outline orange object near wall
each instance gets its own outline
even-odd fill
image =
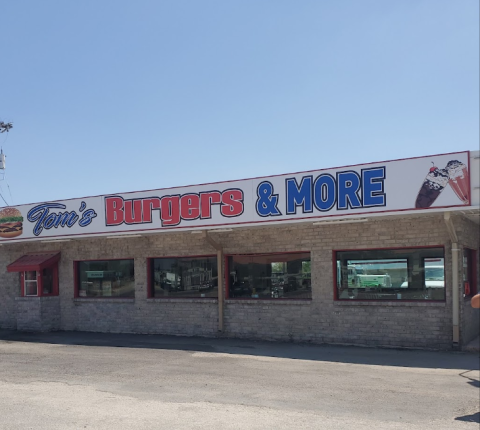
[[[480,309],[480,293],[473,297],[471,301],[471,305],[473,308]]]

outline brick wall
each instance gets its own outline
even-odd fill
[[[58,297],[15,297],[16,307],[16,329],[23,331],[50,331],[60,329],[60,302]]]
[[[23,331],[42,331],[40,298],[38,297],[32,298],[34,297],[23,298],[25,297],[18,297],[15,299],[16,305],[16,326],[18,330]]]
[[[449,241],[442,216],[386,219],[360,224],[337,224],[329,226],[307,224],[286,226],[280,230],[269,228],[240,232],[233,231],[222,237],[226,252],[278,252],[310,249],[312,261],[312,290],[313,300],[309,305],[299,302],[291,305],[274,303],[266,305],[257,302],[241,303],[228,303],[226,313],[227,333],[242,337],[254,337],[267,339],[374,345],[449,349],[452,341],[451,318],[451,293],[447,291],[447,303],[367,302],[335,302],[333,298],[334,275],[332,265],[332,250],[445,245]],[[450,259],[446,258],[446,272],[450,273]]]
[[[464,297],[462,262],[463,251],[459,253],[460,306],[461,343],[464,347],[470,341],[475,338],[480,334],[480,310],[472,308],[470,303],[471,297]],[[459,249],[466,247],[476,251],[477,260],[475,261],[476,267],[477,278],[475,281],[477,284],[477,290],[480,292],[478,287],[480,283],[479,246],[479,226],[471,221],[464,217],[457,217],[454,221],[458,239],[460,244]]]
[[[0,328],[16,329],[16,308],[15,297],[19,296],[20,292],[20,281],[18,273],[6,273],[6,266],[13,261],[12,258],[11,248],[7,247],[1,247],[0,250]]]
[[[224,247],[224,253],[254,253],[310,251],[312,263],[312,301],[244,301],[227,300],[225,304],[225,336],[291,341],[300,341],[449,349],[452,343],[451,266],[450,241],[442,214],[430,214],[416,217],[389,217],[362,223],[315,225],[311,222],[233,230],[229,232],[210,232],[211,236]],[[55,248],[61,248],[62,255],[59,265],[60,289],[60,329],[67,330],[148,333],[213,336],[218,334],[218,305],[217,300],[147,299],[146,259],[150,257],[204,255],[211,255],[216,253],[201,235],[184,232],[168,232],[136,238],[109,239],[103,238],[73,240],[55,244]],[[428,246],[445,246],[446,303],[376,302],[336,302],[333,298],[334,284],[332,260],[332,250]],[[135,299],[74,299],[74,260],[107,259],[112,258],[135,258]],[[7,295],[6,317],[0,316],[0,327],[15,326],[9,305],[18,287],[18,275],[1,272],[0,285],[9,285],[0,292]],[[52,250],[52,244],[30,243],[3,246],[2,267],[27,252],[39,250]]]
[[[41,331],[50,331],[59,330],[61,326],[60,311],[60,301],[58,297],[40,297],[41,309]]]

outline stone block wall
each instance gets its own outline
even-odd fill
[[[54,297],[40,297],[41,309],[41,331],[52,331],[59,330],[61,326],[60,307],[60,302],[59,297],[52,296]]]
[[[6,266],[12,262],[11,257],[11,253],[8,248],[0,248],[0,328],[15,329],[17,324],[16,319],[16,305],[15,298],[20,295],[20,279],[18,273],[7,273]]]
[[[58,297],[15,297],[16,307],[16,329],[22,331],[48,331],[59,330],[61,325],[60,318],[60,302]]]
[[[478,225],[464,217],[456,217],[454,223],[460,246],[459,257],[459,276],[460,284],[458,287],[460,290],[460,313],[461,335],[461,344],[464,346],[477,337],[480,333],[480,310],[472,308],[470,302],[472,297],[465,297],[464,293],[462,263],[463,249],[465,247],[476,251],[477,259],[475,263],[477,279],[475,280],[478,292],[480,292],[480,260],[479,256],[480,250],[480,233]]]
[[[308,301],[227,299],[224,305],[225,336],[245,338],[291,341],[448,349],[452,347],[451,258],[450,241],[442,214],[431,214],[419,216],[372,218],[369,222],[326,225],[314,225],[310,222],[234,229],[224,232],[210,232],[211,237],[223,246],[224,254],[265,253],[307,251],[311,252],[312,284],[312,300]],[[62,253],[59,265],[60,291],[60,330],[70,330],[212,336],[218,335],[218,304],[216,299],[151,299],[147,297],[147,258],[160,257],[203,255],[215,255],[215,251],[201,235],[178,231],[150,234],[141,237],[116,239],[88,238],[54,244]],[[445,250],[446,302],[346,302],[334,300],[334,266],[331,261],[335,250],[423,247],[443,246]],[[74,261],[115,258],[135,258],[135,299],[98,299],[74,298]],[[30,243],[4,246],[2,261],[11,262],[28,251],[52,251],[52,244]],[[12,283],[11,274],[0,273],[0,285]],[[7,327],[11,318],[0,316],[0,327]],[[13,288],[7,291],[7,297],[14,297]],[[466,332],[471,329],[464,326],[465,339],[471,335]]]
[[[16,324],[17,330],[24,331],[42,331],[42,326],[41,319],[42,321],[40,299],[39,297],[18,297],[15,299],[16,305]]]

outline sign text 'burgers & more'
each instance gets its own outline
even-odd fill
[[[469,151],[461,152],[299,173],[192,186],[108,195],[8,207],[0,210],[0,241],[5,242],[86,235],[106,235],[135,232],[158,232],[182,228],[190,229],[226,226],[237,226],[259,223],[308,220],[334,216],[355,215],[412,210],[423,210],[470,205]]]

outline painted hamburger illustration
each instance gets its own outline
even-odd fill
[[[7,207],[0,210],[0,237],[7,238],[12,238],[21,235],[23,231],[23,218],[21,212],[17,209],[11,207]]]
[[[433,165],[425,178],[421,188],[420,189],[416,199],[415,206],[417,208],[427,208],[432,205],[448,183],[449,181],[449,175],[447,169],[440,169]]]

